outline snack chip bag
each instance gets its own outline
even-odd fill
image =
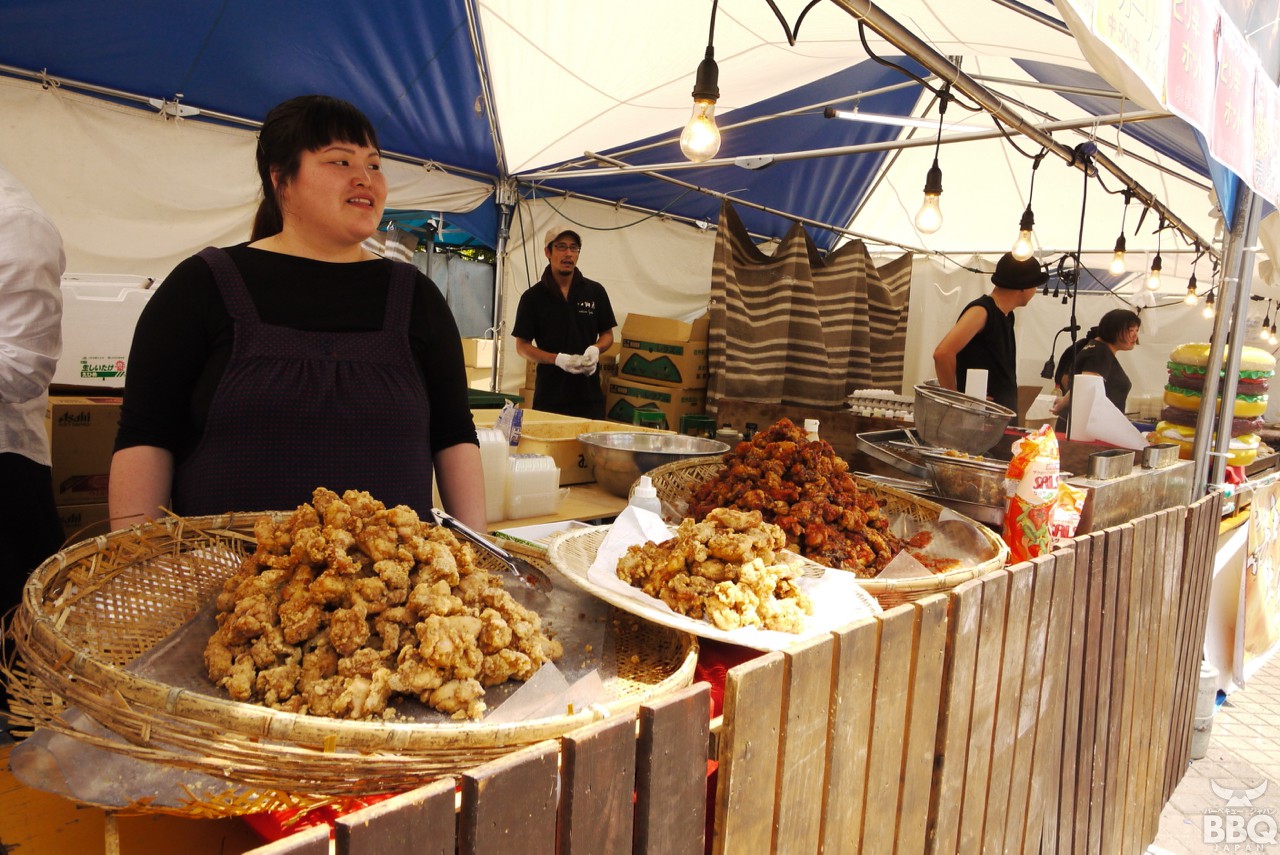
[[[1086,490],[1061,482],[1058,486],[1057,495],[1050,519],[1050,532],[1052,536],[1054,549],[1061,546],[1063,542],[1074,537],[1080,521],[1087,494]]]
[[[1003,537],[1010,549],[1009,563],[1017,563],[1050,551],[1054,547],[1050,523],[1058,495],[1059,455],[1056,437],[1049,424],[1013,443],[1013,456],[1006,474],[1007,507],[1003,527]]]

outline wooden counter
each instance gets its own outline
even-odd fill
[[[26,787],[9,772],[9,756],[14,746],[7,744],[0,748],[0,852],[23,853],[27,855],[54,855],[58,853],[76,853],[82,855],[107,852],[108,814],[105,810],[83,806],[58,795]],[[164,852],[180,852],[184,855],[237,855],[262,845],[262,841],[243,820],[237,818],[217,819],[193,819],[157,814],[121,816],[114,819],[119,844],[118,851],[124,855],[147,855]]]
[[[568,494],[561,502],[555,514],[543,515],[510,520],[501,520],[488,524],[488,531],[494,531],[516,527],[539,525],[572,520],[589,521],[610,519],[622,511],[627,505],[627,499],[615,496],[596,483],[592,482],[567,487]]]

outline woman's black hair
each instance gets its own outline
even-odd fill
[[[251,236],[251,242],[279,233],[284,227],[278,192],[296,176],[303,152],[315,150],[336,141],[351,143],[379,149],[377,134],[367,117],[355,106],[345,101],[324,95],[304,95],[287,100],[273,107],[266,117],[259,133],[256,160],[264,196],[255,216]],[[277,180],[271,179],[274,170]]]
[[[1141,322],[1138,314],[1128,309],[1114,309],[1104,314],[1099,321],[1097,328],[1097,337],[1103,341],[1114,345],[1129,328],[1140,327]]]

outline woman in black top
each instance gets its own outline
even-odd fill
[[[258,169],[265,193],[250,243],[221,250],[211,248],[179,264],[149,302],[136,329],[110,483],[110,511],[116,525],[156,516],[162,506],[183,514],[290,509],[309,500],[315,487],[367,490],[388,505],[407,504],[423,513],[430,507],[435,473],[446,509],[476,528],[485,526],[483,483],[475,431],[470,415],[460,337],[443,298],[431,282],[408,265],[376,257],[361,246],[379,225],[386,195],[376,135],[367,119],[350,104],[322,96],[305,96],[284,102],[269,113],[258,138]]]
[[[1141,320],[1135,312],[1125,309],[1115,309],[1104,314],[1096,327],[1090,330],[1086,341],[1080,346],[1073,359],[1071,377],[1083,374],[1092,374],[1102,377],[1106,396],[1121,413],[1125,412],[1131,382],[1116,356],[1117,352],[1132,350],[1137,344]],[[1057,431],[1067,431],[1067,412],[1071,398],[1069,377],[1067,391],[1056,399],[1051,411],[1058,416]]]

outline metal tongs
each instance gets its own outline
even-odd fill
[[[497,546],[485,537],[446,512],[432,507],[431,512],[437,524],[456,532],[476,546],[497,559],[508,568],[510,572],[530,587],[545,594],[550,593],[553,587],[550,577],[543,571],[521,557],[516,556]]]

